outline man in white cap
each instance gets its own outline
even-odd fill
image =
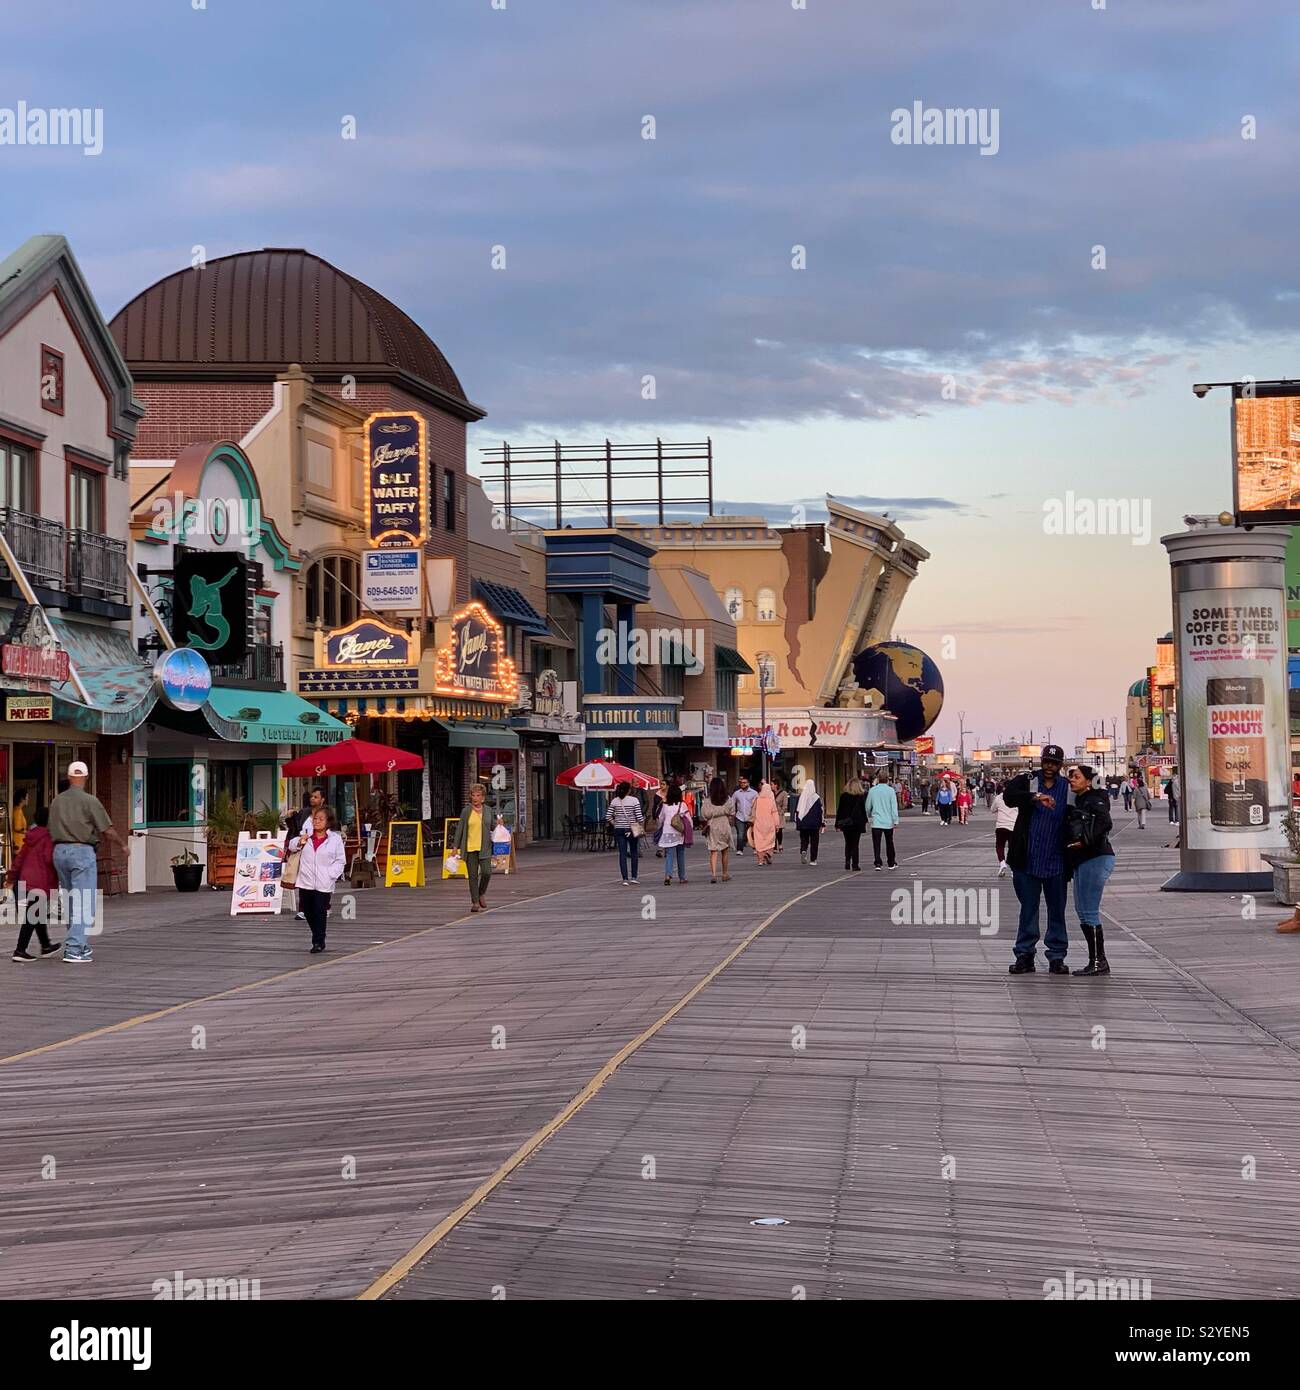
[[[53,858],[61,892],[67,895],[70,901],[68,930],[65,939],[63,961],[70,963],[90,963],[94,957],[87,938],[95,932],[95,909],[97,898],[97,848],[101,837],[106,836],[124,850],[126,846],[112,826],[110,818],[100,801],[84,787],[90,773],[86,763],[78,760],[70,763],[67,774],[69,786],[52,800],[49,812],[49,831],[54,844]]]

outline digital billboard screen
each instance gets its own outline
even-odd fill
[[[1300,394],[1273,394],[1270,388],[1260,387],[1248,396],[1241,387],[1234,390],[1232,427],[1234,460],[1234,509],[1239,524],[1260,523],[1300,524]]]

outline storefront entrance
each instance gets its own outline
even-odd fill
[[[55,795],[66,786],[68,766],[75,760],[85,761],[91,773],[86,788],[95,793],[95,748],[93,744],[46,742],[0,742],[0,862],[6,872],[14,855],[13,829],[32,823],[38,807],[48,806]],[[21,810],[18,826],[14,826],[15,807]]]

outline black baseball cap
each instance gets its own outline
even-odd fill
[[[1040,762],[1053,761],[1063,764],[1065,760],[1063,749],[1059,745],[1051,744],[1047,744],[1042,747],[1040,758]]]

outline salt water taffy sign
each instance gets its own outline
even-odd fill
[[[418,547],[426,538],[428,508],[426,427],[422,416],[412,412],[377,412],[366,419],[364,430],[366,445],[366,500],[367,532],[372,545],[378,547]]]

